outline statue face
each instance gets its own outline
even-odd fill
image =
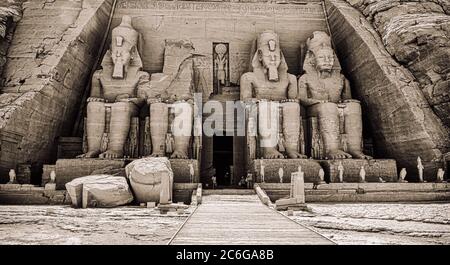
[[[124,78],[124,75],[125,67],[129,65],[130,64],[131,56],[130,50],[125,48],[126,47],[118,46],[114,47],[113,45],[113,48],[111,52],[112,60],[114,64],[113,78]],[[118,39],[120,38],[122,37],[118,37]]]
[[[273,39],[269,39],[265,42],[262,43],[258,50],[259,59],[264,67],[268,70],[268,76],[270,81],[278,81],[278,68],[281,62],[281,52],[279,44],[276,40],[275,35]]]
[[[318,71],[326,71],[330,72],[332,70],[334,63],[334,52],[330,49],[326,48],[322,48],[317,51],[315,55],[315,61],[316,67]]]

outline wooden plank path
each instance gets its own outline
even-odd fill
[[[214,245],[235,244],[264,245],[272,245],[279,244],[283,245],[314,244],[334,244],[333,242],[316,232],[286,217],[261,203],[257,195],[209,195],[203,197],[203,202],[195,211],[168,244],[181,244],[186,245],[195,244],[206,245],[210,244]]]

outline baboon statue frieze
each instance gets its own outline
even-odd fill
[[[130,16],[123,16],[121,24],[112,30],[111,48],[106,52],[101,65],[102,69],[95,72],[92,78],[91,93],[88,99],[86,128],[88,152],[77,157],[82,158],[93,158],[97,157],[111,159],[123,157],[124,153],[123,149],[129,132],[131,117],[136,116],[140,108],[146,101],[142,98],[138,97],[138,88],[148,82],[149,78],[148,73],[141,71],[142,67],[142,62],[138,50],[139,33],[132,26]]]
[[[360,102],[352,98],[349,81],[343,75],[331,44],[331,39],[325,32],[317,31],[307,40],[307,53],[305,57],[304,68],[305,73],[299,78],[298,87],[298,96],[302,105],[306,107],[308,117],[316,117],[319,125],[321,137],[323,141],[324,157],[328,159],[343,159],[347,158],[366,159],[372,158],[362,152],[362,114]]]

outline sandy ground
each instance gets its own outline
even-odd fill
[[[0,244],[121,244],[166,244],[188,216],[193,208],[186,209],[184,214],[179,215],[173,211],[161,216],[158,210],[136,207],[125,207],[106,209],[75,209],[68,206],[0,206]]]
[[[170,213],[163,215],[152,209],[133,207],[124,207],[109,209],[74,209],[68,206],[0,206],[0,244],[166,244],[181,225],[193,209],[189,208],[184,214]],[[311,212],[296,211],[291,218],[308,226],[339,244],[450,244],[450,204],[308,204]]]
[[[443,204],[436,203],[434,204],[307,204],[311,211],[307,212],[295,211],[291,218],[299,222],[308,226],[339,244],[450,244],[450,203]]]

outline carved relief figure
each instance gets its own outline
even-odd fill
[[[308,39],[307,46],[308,51],[305,58],[304,67],[305,74],[300,77],[298,84],[298,96],[302,105],[306,106],[308,117],[316,117],[319,125],[322,143],[324,148],[325,158],[330,159],[356,158],[359,159],[371,159],[371,157],[366,155],[362,152],[362,115],[360,101],[352,99],[349,82],[341,73],[341,69],[331,45],[330,37],[324,32],[315,31],[312,38]],[[342,146],[343,141],[347,147]]]
[[[219,43],[215,45],[214,50],[215,53],[214,58],[214,64],[216,83],[217,84],[216,93],[220,93],[220,87],[229,85],[228,60],[228,55],[227,57],[228,49],[226,45],[222,43]]]
[[[83,157],[90,158],[97,157],[110,159],[123,157],[124,147],[130,128],[131,117],[137,115],[140,107],[144,104],[144,100],[138,97],[137,93],[138,87],[148,82],[149,77],[147,73],[142,71],[142,62],[138,50],[138,45],[139,33],[131,26],[131,17],[127,16],[123,16],[121,24],[112,30],[112,41],[110,50],[107,51],[102,62],[102,69],[95,72],[92,79],[91,95],[88,99],[86,130],[88,146],[88,152],[77,157]],[[106,115],[107,109],[110,109],[110,117],[108,120]],[[102,154],[102,143],[106,150]]]
[[[278,35],[272,31],[265,31],[258,36],[256,43],[256,51],[251,62],[252,71],[242,75],[240,81],[240,97],[248,106],[258,101],[258,128],[262,157],[267,159],[284,158],[284,156],[277,148],[279,131],[278,118],[278,104],[281,103],[282,118],[282,133],[284,137],[284,146],[286,154],[290,158],[304,158],[305,156],[299,153],[300,133],[300,127],[301,123],[300,114],[300,107],[297,100],[296,77],[287,72],[287,65],[281,49]]]

